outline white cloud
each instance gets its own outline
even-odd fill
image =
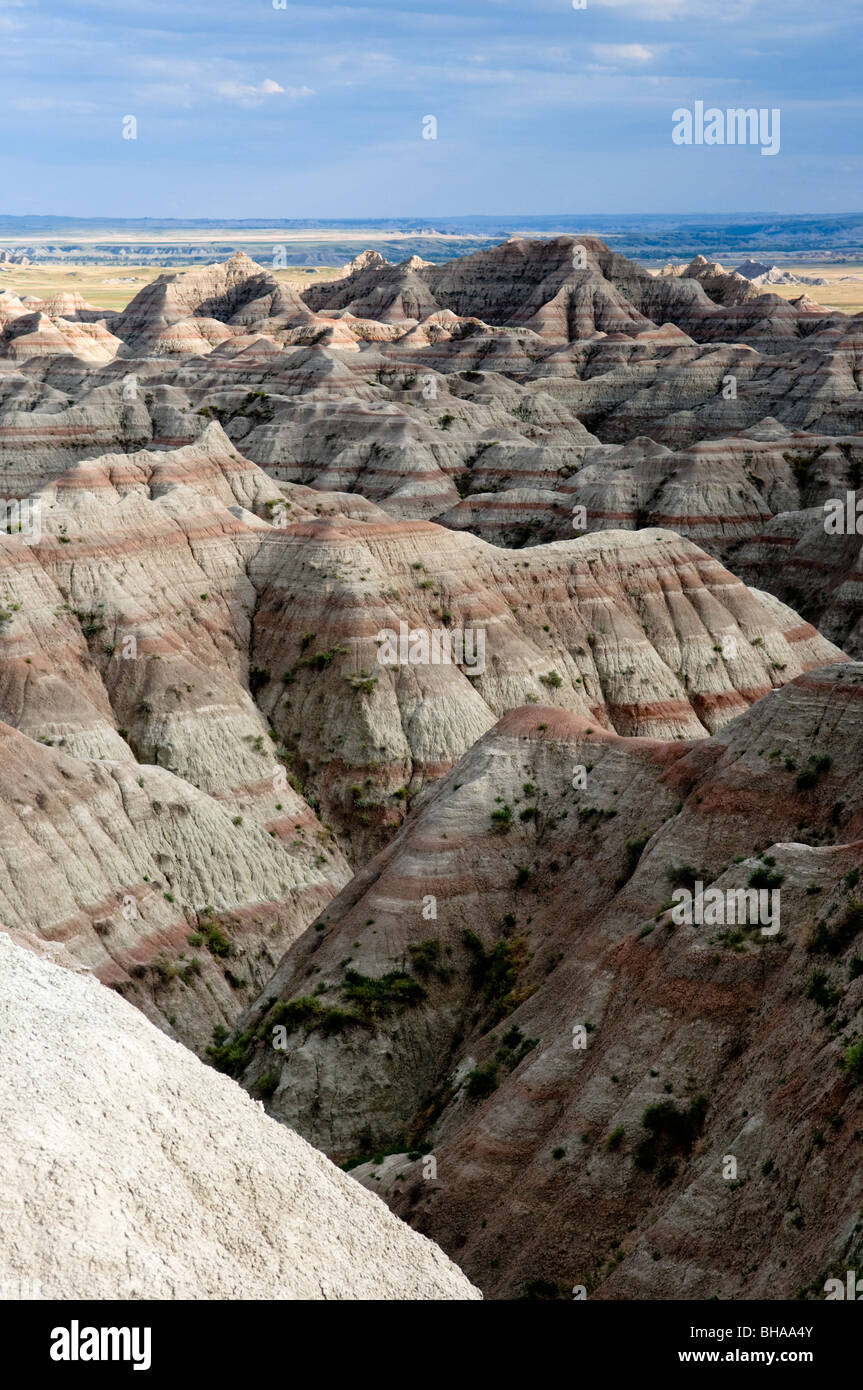
[[[640,0],[640,4],[635,0],[595,0],[601,7],[616,8],[637,9],[642,18],[657,20],[668,20],[702,12],[703,6],[697,1],[693,4],[691,0]]]
[[[247,106],[258,104],[269,96],[285,95],[292,99],[298,99],[315,94],[308,86],[285,88],[271,78],[267,78],[257,85],[240,83],[235,81],[224,81],[217,84],[216,90],[219,95]]]
[[[628,44],[592,44],[592,50],[596,57],[605,63],[634,63],[638,64],[650,62],[660,52],[658,48],[636,43]]]
[[[641,20],[665,22],[687,18],[706,18],[715,19],[716,11],[715,0],[593,0],[593,2],[604,8],[631,10]],[[731,0],[723,12],[724,19],[741,18],[752,10],[755,0]]]

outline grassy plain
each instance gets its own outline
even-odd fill
[[[119,311],[146,285],[162,274],[173,274],[185,267],[122,266],[53,264],[24,266],[2,264],[0,268],[0,288],[7,288],[20,297],[27,295],[45,299],[60,292],[77,291],[92,305],[114,312]],[[306,288],[313,282],[338,278],[342,273],[341,268],[316,266],[311,268],[296,267],[272,272],[277,279],[298,289]]]
[[[847,265],[825,264],[808,261],[804,263],[783,263],[781,269],[800,277],[824,278],[829,283],[822,285],[783,285],[763,287],[764,291],[774,293],[787,300],[796,298],[803,293],[826,307],[838,309],[845,313],[854,314],[863,311],[863,266],[856,264]],[[855,276],[858,278],[845,280],[845,276]]]

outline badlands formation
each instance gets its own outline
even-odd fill
[[[863,1255],[860,1040],[863,1017],[862,906],[854,892],[860,874],[863,813],[858,762],[848,756],[863,740],[863,665],[826,666],[771,693],[708,740],[675,742],[617,736],[568,711],[544,707],[514,710],[468,752],[408,823],[289,953],[219,1059],[276,1115],[339,1158],[417,1228],[437,1240],[491,1297],[568,1296],[577,1284],[597,1298],[792,1298]],[[755,925],[676,925],[670,913],[674,890],[699,881],[727,890],[759,885],[781,890],[781,917],[774,935]],[[578,767],[589,770],[584,789],[572,785]]]
[[[5,1008],[29,1041],[8,1077],[18,1096],[35,1067],[47,1109],[68,1067],[68,1126],[119,1226],[109,1240],[77,1209],[63,1289],[78,1289],[86,1246],[105,1291],[138,1246],[165,1254],[139,1287],[182,1297],[190,1269],[170,1240],[172,1184],[222,1113],[260,1156],[264,1193],[236,1214],[239,1242],[247,1219],[270,1232],[271,1175],[283,1161],[308,1177],[290,1220],[325,1186],[333,1201],[307,1225],[311,1255],[281,1296],[473,1297],[468,1281],[403,1223],[433,1238],[489,1296],[701,1297],[792,1296],[861,1257],[860,1097],[863,996],[859,767],[863,640],[859,537],[825,530],[824,502],[857,497],[863,476],[863,322],[802,297],[788,302],[700,257],[673,274],[652,275],[591,237],[518,240],[440,266],[364,252],[341,278],[294,292],[244,255],[151,282],[117,315],[70,294],[32,303],[0,289],[0,464],[8,520],[0,539],[0,814]],[[131,1210],[107,1181],[112,1115],[91,1102],[97,1074],[133,1096],[127,1149],[152,1122],[151,1098],[122,1077],[132,1068],[165,1072],[163,1110],[189,1143],[164,1180],[165,1212]],[[781,931],[674,925],[671,893],[698,882],[743,888],[781,888]],[[38,1010],[79,1015],[93,1045],[44,1067],[38,1056]],[[479,661],[387,660],[386,633],[456,635]],[[212,1296],[243,1296],[211,1273],[212,1203],[195,1205],[196,1253]],[[30,1176],[51,1212],[71,1200],[72,1166],[51,1177],[50,1127],[42,1166]],[[342,1226],[366,1233],[326,1283],[315,1255]],[[51,1236],[16,1206],[34,1252]],[[255,1261],[242,1270],[255,1297],[270,1297]],[[342,1178],[298,1134],[352,1170]],[[13,1141],[24,1163],[24,1108]]]

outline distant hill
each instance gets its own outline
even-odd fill
[[[543,237],[582,233],[604,237],[623,255],[649,260],[690,258],[700,254],[713,261],[769,254],[771,263],[782,256],[840,262],[863,257],[863,214],[772,216],[615,215],[544,214],[519,216],[469,216],[458,218],[353,219],[226,219],[77,219],[61,217],[0,216],[0,245],[44,263],[163,264],[189,265],[222,259],[240,247],[258,259],[269,258],[281,232],[285,234],[283,265],[340,264],[351,261],[373,241],[384,251],[398,249],[397,260],[413,255],[438,263],[469,252],[484,249],[511,235]]]

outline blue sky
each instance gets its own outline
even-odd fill
[[[0,212],[130,217],[423,217],[492,214],[643,212],[835,212],[860,210],[863,155],[859,65],[863,11],[857,0],[591,0],[579,11],[567,0],[398,0],[394,3],[292,3],[279,10],[266,0],[0,0]],[[782,151],[772,159],[749,147],[680,147],[671,143],[672,110],[699,100],[714,106],[780,107]],[[422,117],[437,116],[438,139],[422,140]],[[137,118],[137,140],[122,139],[122,120]]]

